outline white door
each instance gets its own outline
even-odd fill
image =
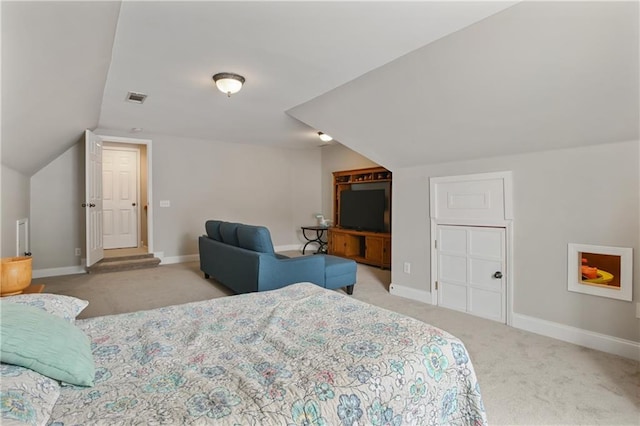
[[[86,263],[87,267],[93,265],[104,257],[102,227],[103,223],[102,212],[102,140],[91,131],[85,130],[85,202],[83,206],[85,210],[86,238]]]
[[[24,218],[17,221],[17,239],[16,256],[30,256],[31,254],[29,250],[29,237],[28,232],[29,222],[28,218]]]
[[[438,274],[437,285],[438,305],[506,323],[506,265],[505,228],[437,225],[437,262]]]
[[[137,215],[138,209],[138,152],[134,150],[128,150],[109,147],[105,147],[103,154],[102,174],[103,178],[103,220],[104,249],[138,247],[138,219]]]

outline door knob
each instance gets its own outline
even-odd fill
[[[95,207],[96,205],[92,203],[91,204],[90,202],[89,207]]]
[[[498,271],[494,273],[493,277],[497,279],[499,279],[503,277],[503,274],[499,271]]]
[[[131,206],[134,206],[135,208],[136,204],[135,202],[131,204],[133,205]]]

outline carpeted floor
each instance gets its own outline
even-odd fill
[[[390,295],[388,291],[390,272],[358,264],[358,278],[353,297],[369,303],[413,317],[441,328],[462,339],[470,353],[479,379],[489,422],[493,425],[640,425],[640,363],[627,359],[512,328],[502,324],[453,311]],[[197,262],[162,266],[152,269],[89,275],[84,274],[38,279],[46,285],[46,292],[70,295],[88,300],[90,304],[79,318],[83,318],[134,311],[219,297],[229,296],[231,292],[213,280],[204,280]]]

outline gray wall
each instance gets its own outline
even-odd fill
[[[392,283],[424,291],[429,291],[430,267],[429,177],[513,170],[515,195],[514,266],[515,275],[514,310],[520,314],[640,342],[639,320],[635,318],[635,305],[640,297],[638,177],[638,2],[522,2],[495,15],[423,47],[288,111],[290,115],[337,138],[345,145],[393,171]],[[567,246],[570,242],[635,248],[634,303],[567,292]],[[402,273],[403,262],[411,262],[411,275]],[[400,75],[404,84],[396,84]]]
[[[204,221],[211,218],[265,225],[269,227],[275,246],[300,246],[303,241],[299,226],[315,224],[314,213],[321,212],[328,218],[332,217],[332,171],[378,166],[374,162],[339,144],[328,145],[321,148],[294,150],[169,137],[165,135],[141,135],[147,139],[152,139],[153,206],[154,216],[154,252],[164,252],[164,256],[183,256],[197,253],[197,237],[204,232]],[[75,247],[81,247],[84,257],[85,247],[84,218],[81,206],[84,189],[84,147],[78,143],[31,178],[31,188],[34,269],[59,268],[79,265],[81,260],[74,255]],[[98,128],[95,133],[129,138],[130,134]],[[159,200],[170,200],[171,208],[159,208]]]
[[[392,282],[428,292],[430,278],[429,177],[512,170],[514,178],[514,312],[634,341],[640,341],[634,303],[569,292],[566,281],[567,243],[576,243],[630,247],[634,248],[634,302],[640,297],[639,216],[640,194],[639,171],[640,143],[627,142],[394,170]],[[155,250],[164,252],[166,256],[197,254],[196,240],[206,219],[218,218],[266,225],[270,228],[275,245],[301,244],[299,226],[312,223],[315,211],[331,215],[331,171],[373,166],[370,160],[340,145],[314,150],[288,150],[157,136],[153,138],[153,174],[155,221]],[[83,188],[83,148],[77,144],[30,179],[6,167],[2,166],[2,228],[3,256],[13,255],[16,220],[31,214],[31,247],[34,254],[34,269],[75,266],[79,260],[72,254],[75,247],[85,247],[81,204]],[[411,276],[401,272],[404,261],[412,262]],[[159,200],[171,200],[171,208],[158,208]]]
[[[640,320],[635,318],[635,303],[640,297],[640,231],[639,227],[640,185],[639,181],[640,151],[638,141],[585,147],[394,170],[393,199],[392,283],[429,292],[430,262],[429,177],[512,170],[513,174],[514,208],[514,312],[537,318],[634,341],[640,341]],[[567,243],[577,243],[609,246],[632,247],[634,251],[634,303],[567,291]],[[403,273],[403,262],[412,262],[411,275]]]
[[[310,222],[314,214],[321,207],[320,190],[320,153],[318,149],[296,150],[178,138],[157,135],[150,137],[153,141],[152,156],[154,210],[154,251],[164,251],[165,256],[174,256],[197,253],[197,237],[204,232],[204,224],[207,219],[219,219],[267,226],[270,230],[273,242],[276,246],[300,244],[299,227]],[[159,200],[170,200],[171,208],[159,208]]]
[[[1,257],[11,257],[16,255],[16,220],[23,219],[29,217],[29,200],[30,186],[29,177],[4,165],[0,165],[0,171],[1,175],[0,179],[1,191],[0,207],[1,213]]]
[[[75,256],[74,249],[80,247],[85,254],[84,227],[84,220],[85,210],[81,205],[84,201],[84,146],[79,143],[70,148],[31,177],[31,225],[31,249],[33,257],[33,269],[40,269],[75,266],[79,266],[82,258]]]
[[[154,252],[163,252],[165,257],[181,256],[197,254],[197,237],[204,232],[204,222],[211,218],[265,225],[270,229],[275,246],[301,246],[303,240],[298,227],[314,222],[313,214],[321,209],[320,149],[294,150],[179,138],[162,135],[142,135],[139,137],[152,140],[152,158],[154,241]],[[31,181],[32,249],[34,253],[34,269],[59,268],[79,265],[79,259],[74,256],[74,249],[80,246],[85,253],[83,211],[80,207],[84,190],[84,148],[78,143],[33,176]],[[95,133],[115,136],[128,137],[132,136],[99,128]],[[171,208],[159,208],[159,200],[170,200]]]

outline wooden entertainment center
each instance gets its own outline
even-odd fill
[[[334,226],[328,229],[328,254],[349,258],[358,262],[386,268],[391,268],[391,234],[390,230],[391,214],[391,190],[392,172],[382,167],[368,168],[333,172],[333,220]],[[385,214],[385,223],[387,232],[380,232],[360,231],[340,227],[340,193],[345,190],[351,190],[353,185],[365,185],[384,188],[388,195],[388,204]]]

